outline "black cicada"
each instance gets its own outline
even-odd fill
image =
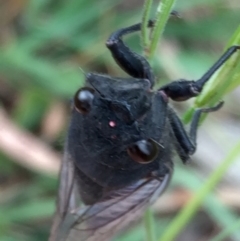
[[[60,176],[60,184],[57,209],[50,238],[51,241],[107,241],[119,230],[140,216],[147,207],[159,197],[168,184],[171,177],[173,164],[172,159],[172,153],[174,150],[185,164],[196,149],[196,137],[197,127],[201,113],[216,111],[222,106],[222,102],[214,107],[196,110],[188,134],[185,130],[181,121],[168,103],[169,98],[175,101],[183,101],[196,96],[202,91],[204,85],[214,73],[240,46],[231,46],[216,63],[197,81],[192,81],[181,79],[166,85],[157,90],[153,90],[155,77],[147,60],[129,49],[122,40],[123,36],[140,30],[142,24],[138,24],[118,30],[111,35],[105,44],[111,52],[114,59],[123,70],[133,78],[116,78],[111,76],[92,73],[86,74],[86,85],[77,91],[74,98],[72,114],[65,149]],[[149,21],[149,27],[153,27],[153,22]]]

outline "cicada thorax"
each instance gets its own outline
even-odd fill
[[[159,172],[160,177],[167,173],[167,169],[164,163],[170,162],[171,156],[170,150],[171,146],[170,138],[168,130],[167,114],[168,108],[167,103],[163,96],[159,93],[152,93],[149,97],[149,110],[140,118],[131,123],[126,122],[117,115],[114,109],[109,108],[110,100],[102,97],[97,96],[90,113],[84,115],[76,111],[73,112],[67,139],[67,150],[78,171],[81,185],[83,196],[86,188],[88,195],[93,191],[93,196],[98,196],[95,191],[95,188],[99,187],[99,189],[104,188],[107,190],[122,188],[144,178],[151,176],[152,172]],[[139,154],[140,150],[146,151],[147,145],[151,145],[147,151],[151,148],[149,156]],[[157,106],[160,111],[156,111]]]

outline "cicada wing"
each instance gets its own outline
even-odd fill
[[[75,221],[66,237],[66,241],[109,241],[118,231],[126,226],[131,222],[137,220],[143,213],[146,208],[160,196],[169,182],[171,174],[166,174],[161,180],[151,178],[138,181],[134,184],[119,190],[110,192],[106,198],[102,201],[90,206],[85,206],[76,210],[71,213],[72,217],[70,219]]]
[[[54,218],[49,241],[107,241],[121,229],[126,226],[131,222],[139,218],[147,207],[158,198],[167,186],[171,177],[171,169],[169,169],[170,173],[159,179],[153,178],[147,178],[139,181],[122,189],[109,191],[103,200],[97,202],[93,205],[85,206],[80,204],[80,197],[76,174],[73,163],[67,152],[65,152],[62,162],[58,195],[57,208]]]
[[[76,208],[79,208],[79,203],[80,198],[77,190],[77,186],[73,164],[69,157],[67,152],[65,152],[63,158],[59,178],[59,186],[58,191],[57,206],[52,225],[49,241],[57,241],[64,240],[65,233],[69,233],[68,227],[70,228],[75,221],[71,213],[72,210],[76,210]]]

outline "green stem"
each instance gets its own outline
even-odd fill
[[[152,37],[149,49],[149,58],[152,59],[156,50],[160,37],[161,36],[163,32],[167,22],[172,9],[175,2],[175,0],[161,0],[158,6],[156,19],[155,24],[155,26],[153,30]]]
[[[212,190],[222,177],[231,164],[235,161],[237,156],[240,155],[240,143],[239,141],[236,145],[226,158],[207,180],[202,187],[196,194],[189,202],[187,206],[183,209],[180,212],[170,225],[166,231],[163,235],[159,240],[162,241],[171,241],[175,240],[175,239],[178,234],[185,226],[197,211],[201,204],[204,199],[211,190]]]
[[[142,26],[141,29],[142,45],[144,49],[145,55],[146,55],[147,48],[149,44],[148,31],[147,32],[148,27],[148,23],[151,9],[152,3],[154,1],[150,0],[145,0],[144,6],[143,9]]]
[[[145,212],[144,218],[144,222],[146,233],[146,240],[149,241],[156,241],[155,231],[154,224],[154,218],[152,212],[150,208],[148,208]]]
[[[204,87],[203,91],[201,93],[195,100],[194,106],[185,114],[183,119],[185,123],[190,122],[195,108],[199,108],[205,105],[211,106],[215,105],[218,101],[222,99],[224,95],[238,86],[239,86],[240,82],[238,78],[239,74],[240,66],[240,51],[237,51],[220,69],[217,73],[213,75],[213,76]],[[231,46],[236,45],[240,45],[240,25],[228,43],[225,50]]]
[[[149,41],[147,31],[148,27],[147,27],[150,14],[150,12],[152,4],[152,0],[145,0],[144,8],[143,13],[141,34],[142,38],[142,44],[144,48],[144,52],[146,57],[149,58],[153,58],[153,56],[156,50],[159,40],[160,37],[163,32],[173,6],[175,2],[175,0],[161,0],[158,6],[157,15],[151,41],[149,46]],[[147,240],[148,241],[154,241],[156,240],[154,230],[154,219],[150,210],[148,209],[145,213],[144,221],[146,230]]]

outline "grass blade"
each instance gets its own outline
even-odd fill
[[[167,22],[172,9],[175,2],[175,0],[161,0],[158,6],[156,19],[155,26],[153,30],[151,42],[149,48],[149,58],[152,59],[156,50],[160,37],[161,36],[163,32]]]
[[[179,214],[173,221],[170,225],[169,227],[163,235],[159,240],[160,241],[170,241],[175,239],[178,234],[190,220],[197,211],[201,204],[204,199],[208,194],[216,185],[222,177],[231,164],[236,160],[236,157],[240,155],[240,142],[238,142],[233,149],[221,164],[213,173],[196,194],[190,201],[188,204]]]

